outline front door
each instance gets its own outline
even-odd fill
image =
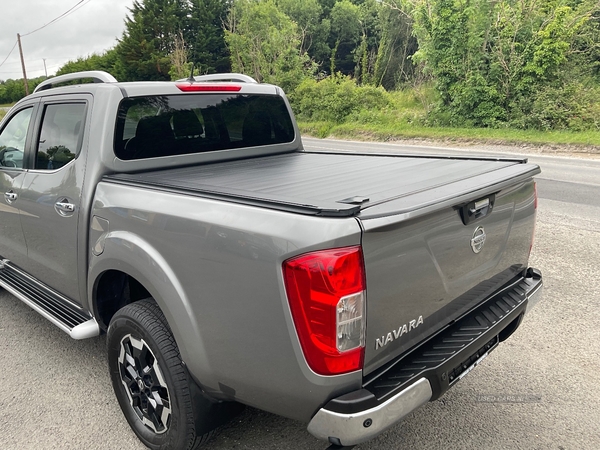
[[[84,178],[85,166],[85,158],[80,155],[83,139],[86,114],[91,99],[88,95],[67,98],[63,97],[55,100],[51,97],[42,100],[34,137],[36,144],[32,148],[28,163],[31,168],[26,174],[22,186],[22,193],[19,202],[22,226],[28,249],[28,261],[23,268],[41,281],[77,303],[81,303],[81,298],[78,273],[78,234],[81,190]]]
[[[0,132],[0,258],[9,260],[18,266],[25,265],[27,258],[27,250],[19,216],[20,190],[26,172],[24,168],[24,156],[26,141],[33,111],[35,105],[29,105],[24,107],[11,116]]]

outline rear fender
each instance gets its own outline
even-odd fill
[[[132,233],[124,231],[115,231],[107,233],[104,239],[104,251],[98,256],[91,256],[90,267],[88,275],[88,298],[92,304],[89,305],[91,311],[96,311],[95,307],[96,297],[95,288],[96,282],[103,273],[109,270],[117,270],[125,273],[134,278],[144,286],[156,301],[163,312],[170,326],[180,350],[183,361],[188,361],[190,353],[182,344],[186,342],[194,342],[194,359],[200,358],[206,363],[206,356],[198,325],[191,311],[189,299],[177,277],[167,262],[157,250],[145,240]],[[181,330],[185,330],[186,340],[181,337]],[[193,339],[190,339],[190,333],[193,333]]]

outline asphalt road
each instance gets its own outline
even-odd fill
[[[401,424],[371,442],[357,446],[355,450],[396,449],[600,449],[600,443],[600,294],[600,160],[552,157],[531,155],[529,160],[541,165],[543,172],[538,178],[539,205],[537,231],[530,264],[543,270],[545,281],[544,298],[526,319],[518,331],[441,399],[427,405],[410,416]],[[9,294],[0,291],[0,449],[144,449],[129,429],[117,405],[108,378],[104,337],[81,341],[74,341]],[[325,445],[307,433],[303,424],[249,408],[222,431],[208,444],[207,449],[325,449]],[[413,153],[454,153],[455,150],[305,139],[305,148],[312,150],[339,150]]]

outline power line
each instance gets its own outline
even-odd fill
[[[15,41],[15,43],[12,48],[11,50],[4,60],[0,63],[0,67],[5,63],[12,53],[17,45],[18,41]]]
[[[73,6],[68,10],[57,17],[51,21],[36,29],[27,33],[21,34],[21,38],[32,34],[54,23],[67,16],[78,9],[84,6],[92,0],[81,0]]]
[[[8,61],[4,63],[4,68],[7,68],[11,66],[19,65],[21,63],[18,61],[14,61]]]
[[[51,21],[40,27],[34,30],[24,34],[21,34],[21,37],[27,36],[32,34],[56,22],[61,19],[66,17],[74,12],[84,6],[92,0],[81,0],[73,6],[68,10],[57,17]],[[18,41],[16,41],[6,58],[0,63],[0,67],[5,63],[12,53],[17,45]]]
[[[52,64],[51,61],[62,61],[69,58],[67,56],[59,58],[42,58],[30,59],[26,58],[25,61],[27,67],[36,66],[36,70],[43,70],[43,64],[42,60],[45,59],[47,64],[47,68],[61,67],[61,62],[56,62]],[[2,68],[7,70],[0,70],[0,73],[6,74],[13,73],[21,73],[21,61],[10,61],[5,63]],[[17,65],[20,67],[10,70],[11,66],[15,66]],[[37,67],[42,67],[42,69],[38,69]]]
[[[19,45],[19,49],[25,87],[25,91],[27,96],[29,94],[28,90],[26,73],[25,64],[22,51],[20,39],[23,37],[28,36],[47,27],[48,26],[55,23],[60,20],[84,6],[92,0],[79,0],[78,2],[66,11],[55,18],[49,22],[34,30],[24,34],[17,33],[17,41],[7,56],[4,60],[0,65],[0,68],[12,53],[17,44]],[[45,60],[44,65],[45,67]]]

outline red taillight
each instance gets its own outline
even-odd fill
[[[306,361],[314,372],[324,375],[334,375],[362,369],[364,353],[365,307],[365,282],[363,257],[361,248],[357,246],[313,252],[290,259],[283,263],[283,273],[286,290],[295,326]]]
[[[186,92],[237,92],[241,90],[241,86],[239,85],[208,84],[204,83],[199,83],[195,84],[191,83],[177,83],[176,85],[181,91]]]

